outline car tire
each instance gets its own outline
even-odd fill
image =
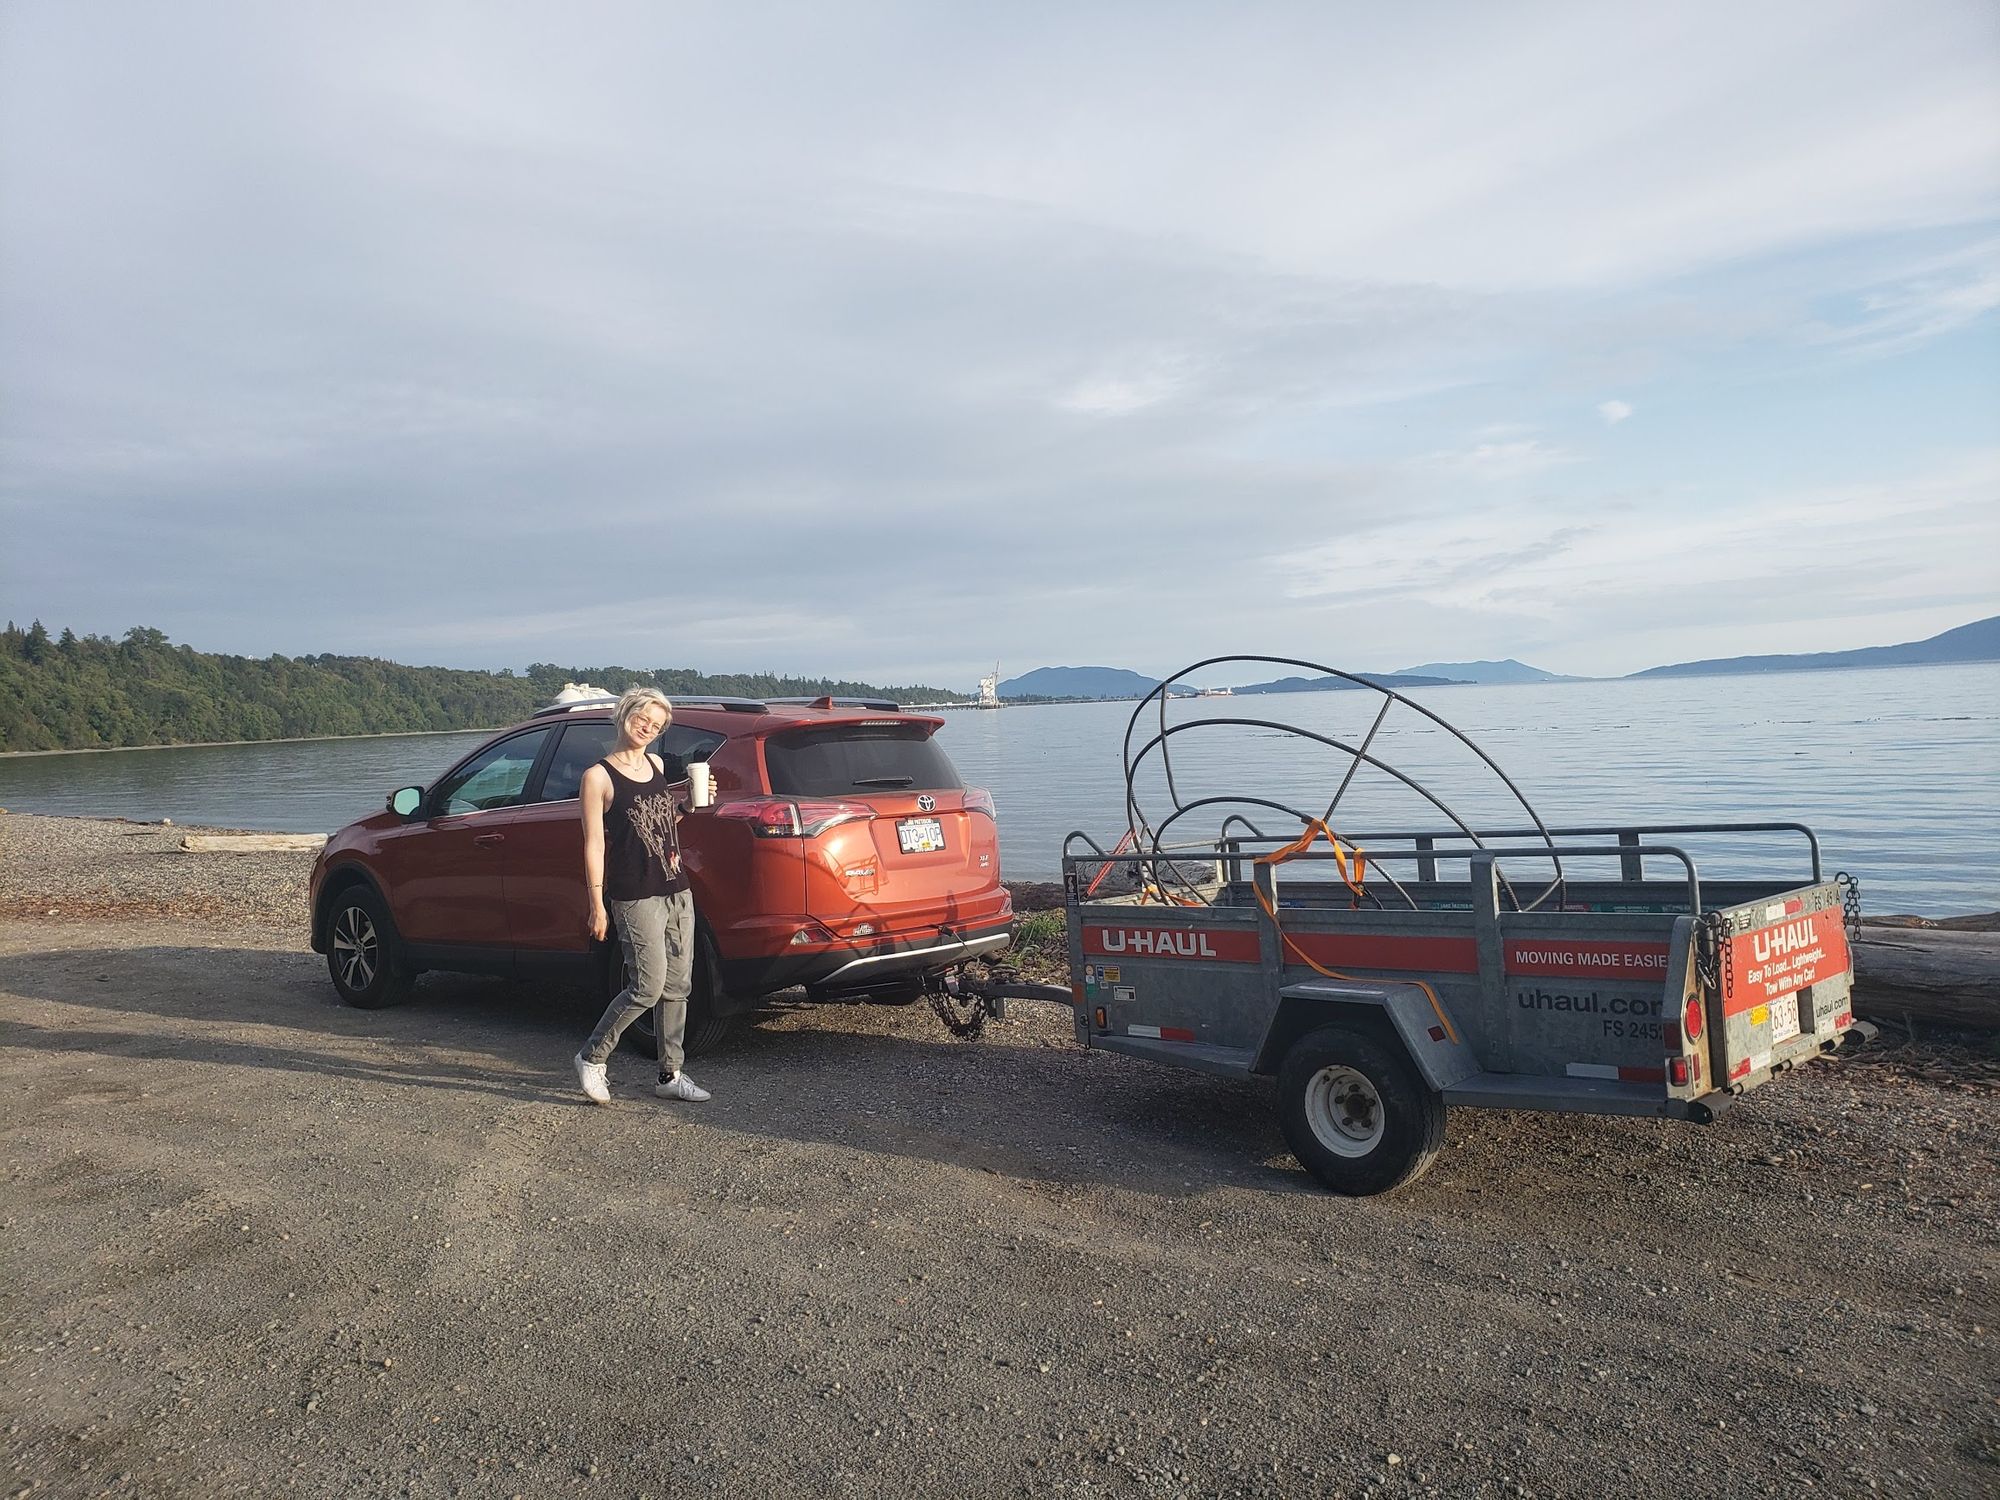
[[[1278,1073],[1278,1104],[1282,1131],[1297,1160],[1330,1190],[1350,1197],[1383,1194],[1407,1185],[1427,1170],[1443,1143],[1446,1112],[1442,1098],[1423,1080],[1396,1041],[1364,1030],[1334,1024],[1306,1034],[1289,1049]]]
[[[362,1009],[379,1009],[396,1004],[409,996],[412,980],[385,905],[372,888],[355,883],[334,895],[326,925],[328,970],[334,986],[346,1004]]]
[[[688,1058],[702,1055],[717,1048],[734,1029],[735,1016],[718,1013],[718,1002],[722,997],[719,964],[710,939],[698,927],[696,935],[696,953],[682,1047]],[[632,1050],[649,1058],[658,1058],[658,1049],[653,1010],[649,1008],[633,1021],[624,1034],[623,1041]],[[627,986],[627,973],[622,946],[614,939],[608,958],[605,992],[607,1003]]]

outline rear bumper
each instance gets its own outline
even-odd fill
[[[724,988],[733,993],[755,995],[801,985],[832,989],[871,987],[946,970],[970,959],[994,957],[1010,944],[1012,924],[1009,920],[953,932],[941,930],[928,935],[867,944],[855,943],[773,956],[721,961]]]

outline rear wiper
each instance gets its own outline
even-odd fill
[[[891,775],[856,779],[851,783],[856,786],[893,786],[906,787],[912,785],[915,778],[909,775],[895,776]]]

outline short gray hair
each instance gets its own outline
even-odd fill
[[[648,705],[657,705],[665,712],[668,724],[672,724],[673,708],[669,699],[655,687],[637,686],[625,691],[618,700],[613,713],[613,722],[616,732],[622,737],[628,719]]]

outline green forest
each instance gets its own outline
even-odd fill
[[[963,701],[967,695],[923,686],[879,687],[856,682],[757,674],[704,674],[688,668],[644,669],[533,664],[523,674],[408,666],[372,658],[326,655],[258,658],[198,652],[152,628],[134,627],[121,638],[48,632],[39,620],[23,630],[10,621],[0,637],[0,751],[110,748],[226,741],[485,728],[516,722],[548,703],[571,681],[615,691],[642,684],[656,686],[671,697],[701,694],[777,697],[823,694],[884,696],[905,702]]]

